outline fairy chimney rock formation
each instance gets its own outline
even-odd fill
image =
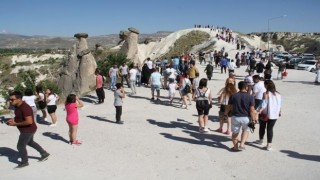
[[[78,41],[73,47],[66,62],[62,71],[60,75],[59,84],[58,82],[59,87],[62,91],[62,97],[66,97],[69,93],[74,93],[78,95],[83,95],[95,89],[95,70],[97,66],[96,62],[88,47],[86,38],[88,37],[88,33],[78,33],[73,36],[76,37]]]
[[[101,52],[104,51],[103,47],[99,44],[97,44],[95,45],[96,49],[97,52]]]
[[[138,36],[140,32],[135,28],[131,27],[127,29],[130,31],[120,31],[119,36],[122,41],[124,41],[123,45],[121,47],[120,52],[126,55],[128,59],[135,63],[140,63],[138,56]]]

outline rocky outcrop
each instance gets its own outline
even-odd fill
[[[141,63],[138,57],[138,40],[139,30],[136,29],[132,27],[128,28],[129,31],[120,31],[119,36],[119,37],[123,43],[119,52],[125,54],[129,60],[130,59],[132,62],[137,63]]]
[[[96,52],[103,52],[104,50],[104,49],[100,44],[96,44],[95,46],[96,48]]]
[[[78,33],[73,36],[76,37],[78,41],[72,48],[70,52],[62,70],[60,74],[60,79],[59,77],[58,85],[62,92],[60,97],[64,98],[67,97],[69,93],[74,93],[78,95],[82,95],[87,93],[93,90],[95,86],[95,75],[94,73],[97,66],[96,62],[88,47],[86,39],[89,35],[85,33]]]

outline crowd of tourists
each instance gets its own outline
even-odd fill
[[[272,150],[273,128],[277,120],[281,115],[281,95],[277,91],[274,83],[271,79],[272,69],[270,62],[264,64],[261,56],[257,55],[254,51],[249,54],[246,63],[248,67],[248,74],[244,79],[237,83],[235,77],[235,71],[240,65],[236,56],[236,62],[228,57],[228,54],[222,49],[219,51],[210,51],[209,58],[201,59],[201,55],[197,57],[193,54],[189,54],[153,61],[149,58],[141,65],[133,65],[129,67],[124,63],[119,67],[115,64],[109,71],[105,78],[99,69],[96,70],[96,84],[97,104],[103,104],[105,99],[105,93],[104,86],[114,93],[114,105],[116,113],[115,122],[122,125],[125,122],[121,119],[122,113],[122,107],[126,94],[124,85],[131,89],[129,96],[134,96],[139,94],[139,87],[143,86],[149,88],[151,93],[150,100],[156,103],[167,103],[170,105],[178,104],[182,109],[188,109],[194,102],[198,115],[199,133],[209,133],[208,122],[208,118],[209,112],[213,106],[214,95],[208,85],[208,81],[212,80],[212,75],[214,67],[221,67],[221,74],[229,74],[226,78],[225,85],[218,94],[219,112],[219,128],[215,131],[232,137],[233,144],[232,151],[236,151],[245,150],[245,144],[248,137],[250,128],[248,124],[252,123],[255,124],[259,122],[259,139],[255,142],[263,145],[265,132],[267,135],[267,141],[266,150]],[[57,107],[56,103],[59,97],[52,89],[43,90],[39,85],[35,91],[28,89],[23,93],[16,91],[12,88],[9,89],[8,104],[8,108],[14,111],[15,116],[6,121],[7,125],[12,126],[16,126],[20,130],[20,134],[18,142],[18,150],[22,159],[17,168],[21,168],[29,165],[28,160],[26,146],[28,145],[38,151],[41,155],[40,161],[47,160],[50,154],[32,139],[37,129],[36,121],[37,115],[37,107],[42,111],[42,121],[47,121],[47,114],[49,114],[51,121],[50,126],[53,127],[57,126],[57,118],[55,114]],[[77,132],[79,120],[78,109],[84,105],[79,97],[74,94],[68,95],[64,104],[66,111],[66,121],[69,127],[68,135],[70,145],[81,145],[81,141],[77,140]],[[196,65],[201,63],[207,63],[203,73],[207,74],[207,78],[200,78],[200,72]],[[160,99],[160,91],[164,91],[168,93],[167,98]],[[179,95],[179,101],[175,101],[176,91]],[[262,59],[257,63],[256,58]],[[224,126],[225,121],[227,125],[225,130]],[[241,132],[240,140],[237,139]],[[107,78],[109,83],[105,84]]]

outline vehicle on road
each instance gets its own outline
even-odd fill
[[[298,64],[297,67],[298,70],[305,70],[311,72],[316,72],[316,62],[318,61],[314,60],[307,60],[303,62]]]

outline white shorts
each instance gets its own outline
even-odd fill
[[[249,118],[247,117],[240,117],[232,116],[231,119],[231,131],[234,133],[238,133],[240,132],[240,128],[242,127],[242,131],[249,131],[248,124],[249,122]]]

